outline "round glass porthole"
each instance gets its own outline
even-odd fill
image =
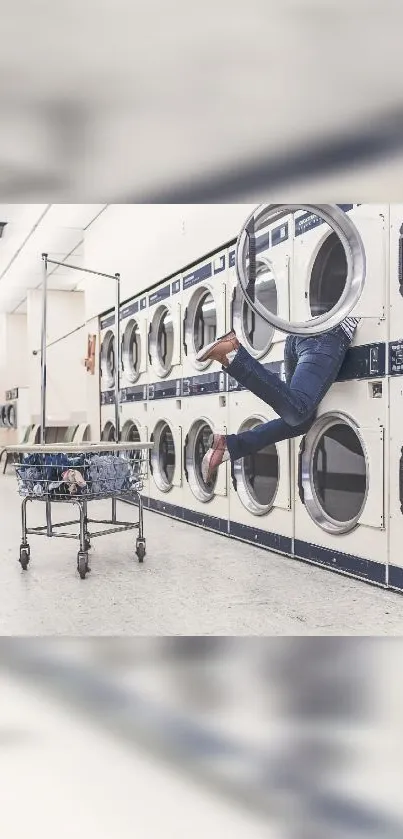
[[[277,446],[271,445],[253,455],[250,455],[234,464],[234,473],[237,483],[237,492],[242,503],[247,510],[254,515],[259,516],[266,515],[273,506],[278,489],[280,468]],[[252,417],[245,421],[239,429],[239,433],[250,431],[261,425],[265,421],[257,417]]]
[[[288,334],[303,336],[323,334],[339,325],[354,309],[361,297],[365,285],[366,275],[366,255],[362,238],[349,213],[344,211],[343,205],[324,204],[320,205],[305,205],[261,204],[249,217],[244,225],[238,238],[236,257],[236,268],[241,290],[251,308],[271,325]],[[264,258],[255,252],[259,234],[270,226],[272,230],[272,246],[274,233],[279,230],[286,242],[291,227],[295,238],[320,225],[326,225],[331,233],[336,235],[343,248],[347,267],[347,274],[342,293],[331,310],[317,314],[306,321],[290,321],[275,315],[261,303],[256,294],[257,269]]]
[[[188,354],[194,358],[201,349],[216,340],[217,336],[217,313],[216,302],[214,298],[213,293],[208,287],[204,286],[197,289],[191,298],[187,308],[185,320],[185,342]],[[198,363],[194,361],[196,367],[202,369],[207,367],[212,362],[202,363]]]
[[[0,427],[6,427],[6,405],[2,405],[1,407],[0,405]]]
[[[260,358],[267,354],[271,346],[276,329],[266,321],[249,306],[239,286],[234,291],[233,312],[233,327],[241,341],[255,358]],[[265,308],[276,316],[278,312],[278,297],[275,277],[269,265],[261,263],[257,269],[256,297]]]
[[[111,389],[114,387],[115,379],[115,337],[113,332],[109,329],[106,333],[102,342],[101,349],[101,371],[103,388]]]
[[[16,412],[15,405],[13,404],[8,404],[6,407],[6,424],[8,428],[12,429],[16,428]]]
[[[141,443],[140,434],[137,425],[132,420],[128,420],[124,425],[122,429],[121,437],[123,442]]]
[[[306,435],[306,445],[302,460],[302,481],[304,489],[306,507],[313,520],[326,531],[332,533],[348,533],[356,527],[363,512],[367,499],[369,484],[368,462],[364,443],[355,423],[343,414],[323,416]]]
[[[114,424],[109,420],[105,425],[102,432],[101,439],[102,442],[115,442],[115,428]]]
[[[170,373],[172,366],[174,347],[174,326],[171,313],[166,306],[160,306],[157,310],[152,321],[150,332],[150,352],[152,363],[158,375],[162,378],[166,377]]]
[[[176,465],[176,456],[174,439],[171,428],[165,420],[158,422],[151,437],[151,442],[154,443],[154,448],[151,453],[151,462],[153,478],[156,485],[162,492],[169,492],[172,488]]]
[[[332,233],[326,239],[319,250],[312,269],[309,292],[310,311],[313,317],[329,312],[338,304],[344,292],[347,280],[348,270],[346,255],[342,244],[336,234]]]
[[[186,443],[186,468],[190,488],[197,499],[205,504],[213,498],[217,480],[217,474],[209,484],[206,484],[202,475],[202,465],[204,457],[211,446],[213,439],[213,430],[211,425],[204,419],[200,419],[193,424],[189,432]]]
[[[140,375],[141,353],[141,343],[138,323],[134,320],[130,320],[125,329],[122,341],[122,364],[125,375],[129,382],[134,383],[137,381]]]
[[[213,438],[213,430],[211,425],[204,419],[200,419],[193,424],[188,435],[186,445],[186,468],[188,476],[188,481],[192,492],[197,499],[204,503],[211,501],[214,496],[215,487],[217,482],[217,476],[215,476],[212,482],[207,485],[203,479],[202,472],[202,463],[205,455],[211,446]]]

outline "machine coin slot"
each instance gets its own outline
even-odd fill
[[[383,395],[383,386],[382,382],[377,382],[373,383],[370,383],[370,397],[374,399],[382,399]]]

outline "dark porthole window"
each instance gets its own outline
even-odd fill
[[[345,289],[348,271],[346,255],[342,244],[336,234],[332,233],[327,238],[320,249],[314,264],[311,275],[309,295],[310,308],[312,316],[316,317],[329,312],[337,305]]]
[[[338,523],[345,524],[357,520],[360,516],[365,505],[367,490],[367,467],[365,454],[360,440],[352,427],[344,423],[336,423],[326,430],[318,441],[313,458],[312,467],[313,485],[318,502],[326,517]]]

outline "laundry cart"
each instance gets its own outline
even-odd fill
[[[89,553],[94,538],[130,530],[137,530],[136,552],[139,562],[143,563],[146,553],[146,541],[144,536],[142,490],[152,443],[138,442],[121,442],[119,406],[121,353],[119,320],[120,304],[120,274],[111,275],[53,260],[43,253],[43,296],[41,359],[41,437],[39,445],[23,445],[7,447],[6,452],[13,458],[22,504],[22,535],[19,560],[23,570],[27,570],[30,562],[30,547],[27,536],[36,535],[51,538],[77,539],[79,543],[77,566],[81,578],[85,579],[90,570]],[[116,361],[114,372],[115,442],[86,443],[82,440],[78,443],[46,444],[47,416],[46,412],[47,382],[47,313],[48,265],[92,275],[115,283],[115,317],[116,323],[115,346]],[[46,515],[43,526],[27,527],[27,502],[42,501]],[[119,499],[137,504],[139,513],[137,522],[118,521],[117,506]],[[54,505],[71,504],[78,508],[79,515],[76,520],[54,521]],[[111,517],[90,517],[89,503],[111,500],[112,508]]]
[[[147,468],[148,452],[153,446],[147,443],[95,444],[84,443],[79,446],[58,445],[9,447],[8,452],[13,457],[20,495],[22,499],[22,535],[19,560],[23,570],[27,570],[30,562],[30,545],[27,537],[34,535],[55,538],[78,539],[79,545],[77,568],[81,578],[85,579],[90,570],[89,555],[93,539],[105,535],[131,530],[137,530],[136,552],[139,562],[143,563],[146,553],[146,541],[144,533],[142,493],[144,475]],[[38,500],[44,504],[46,516],[44,525],[29,528],[27,521],[27,504]],[[117,515],[117,500],[134,501],[138,507],[138,520],[134,522],[119,521]],[[79,516],[77,520],[54,522],[52,512],[53,505],[68,504],[78,508]],[[111,500],[112,509],[110,518],[93,518],[89,513],[89,503]]]

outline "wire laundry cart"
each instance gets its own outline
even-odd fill
[[[89,553],[93,538],[130,530],[137,530],[136,552],[139,562],[143,564],[146,553],[146,541],[144,533],[142,490],[148,466],[149,451],[153,449],[153,443],[120,443],[120,415],[119,411],[121,350],[120,339],[120,274],[106,274],[50,259],[47,254],[43,254],[42,340],[41,345],[41,437],[39,445],[23,445],[8,447],[7,452],[13,459],[21,498],[22,536],[19,561],[23,569],[27,571],[31,557],[28,536],[35,535],[51,538],[79,539],[77,566],[81,578],[85,579],[90,570]],[[115,442],[50,445],[46,443],[47,418],[46,411],[47,385],[47,310],[48,264],[115,281],[116,294],[115,299]],[[27,521],[27,504],[36,501],[43,502],[47,518],[43,526],[29,528]],[[118,521],[117,504],[119,499],[137,504],[139,513],[137,522]],[[78,519],[55,523],[52,508],[62,504],[77,506],[79,513]],[[88,506],[90,502],[111,500],[112,511],[109,519],[90,517]],[[93,530],[93,525],[103,528]]]
[[[79,446],[21,446],[11,447],[7,450],[13,458],[20,495],[23,499],[21,511],[22,525],[22,536],[19,561],[23,569],[27,571],[31,556],[28,536],[33,535],[54,538],[79,539],[79,550],[77,558],[77,568],[81,578],[85,579],[90,570],[89,555],[93,539],[105,535],[137,529],[136,554],[142,564],[146,555],[146,541],[144,533],[142,492],[148,457],[152,444],[142,443],[102,444],[83,444]],[[46,523],[42,526],[29,528],[27,522],[27,504],[34,501],[44,502],[46,513]],[[119,499],[138,503],[138,522],[118,521],[116,504]],[[54,523],[51,506],[55,505],[68,504],[76,506],[79,511],[79,519]],[[90,518],[88,507],[89,502],[108,500],[112,501],[112,510],[110,519]],[[73,525],[79,525],[78,532],[70,532]],[[103,530],[93,530],[92,525],[103,526]]]

